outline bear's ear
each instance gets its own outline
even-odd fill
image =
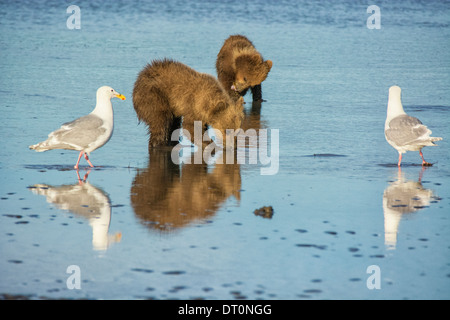
[[[265,63],[268,69],[268,73],[271,69],[273,64],[271,60],[267,60]]]

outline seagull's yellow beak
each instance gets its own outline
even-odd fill
[[[120,94],[117,94],[114,96],[122,100],[126,100],[126,97],[124,95]]]

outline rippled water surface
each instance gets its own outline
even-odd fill
[[[450,147],[450,3],[445,1],[377,1],[381,11],[381,29],[367,29],[367,2],[346,1],[313,2],[305,1],[173,1],[155,2],[133,1],[50,1],[10,3],[0,2],[0,137],[0,294],[33,298],[150,299],[450,299]],[[232,164],[217,164],[220,154],[202,164],[195,164],[194,154],[184,153],[185,164],[174,164],[170,150],[148,151],[146,126],[138,123],[132,104],[132,89],[138,73],[152,59],[171,57],[201,72],[215,74],[215,57],[229,34],[246,34],[265,58],[273,60],[273,67],[263,86],[263,106],[253,105],[247,95],[245,127],[268,133],[269,146],[275,147],[271,163],[248,163],[255,146],[246,147],[247,155]],[[110,142],[90,155],[96,168],[89,170],[85,161],[78,173],[72,169],[78,153],[59,149],[39,154],[27,149],[61,124],[90,112],[95,103],[95,90],[102,85],[109,85],[127,97],[127,101],[113,100],[115,127]],[[397,153],[385,140],[383,132],[389,86],[401,85],[405,110],[429,126],[435,136],[444,137],[437,147],[423,149],[426,160],[435,164],[423,170],[418,152],[404,155],[402,171],[397,170]],[[81,10],[81,29],[67,29],[68,5],[77,4]],[[81,289],[70,289],[68,267],[74,265],[79,267]],[[272,164],[274,175],[260,174]]]

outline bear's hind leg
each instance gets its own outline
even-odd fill
[[[166,112],[161,112],[154,114],[148,124],[149,126],[149,132],[150,136],[149,143],[149,149],[155,147],[164,146],[168,146],[170,143],[171,133],[170,129],[173,124],[173,114]]]

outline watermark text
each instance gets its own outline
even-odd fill
[[[71,14],[68,18],[66,22],[66,24],[67,28],[71,30],[76,29],[81,29],[81,11],[79,6],[75,5],[71,5],[67,8],[66,13]]]
[[[174,130],[171,137],[171,141],[179,141],[181,136],[194,143],[198,146],[203,144],[203,142],[211,142],[208,145],[194,153],[194,164],[200,164],[205,161],[214,157],[213,155],[225,151],[225,164],[235,164],[234,148],[237,148],[236,164],[245,164],[246,160],[246,153],[248,153],[249,164],[258,164],[258,159],[261,166],[260,171],[261,175],[273,175],[278,173],[279,167],[279,129],[260,129],[259,132],[254,129],[249,129],[245,131],[241,129],[226,129],[225,146],[223,148],[223,134],[218,130],[214,130],[215,135],[213,140],[207,131],[203,132],[202,121],[194,121],[194,139],[192,141],[190,132],[184,129],[180,129]],[[191,164],[191,157],[184,158],[181,153],[186,146],[180,142],[172,149],[171,158],[174,164],[184,163]],[[220,164],[224,163],[224,157],[218,157],[215,163]],[[248,141],[251,147],[247,147],[246,141]],[[269,152],[269,144],[270,146],[270,155]]]

